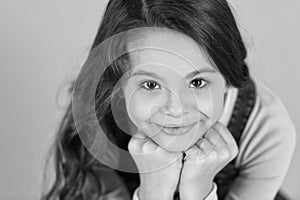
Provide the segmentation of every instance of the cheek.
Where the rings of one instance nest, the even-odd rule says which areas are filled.
[[[223,87],[219,87],[216,85],[217,86],[212,86],[208,88],[204,95],[200,95],[202,96],[198,98],[197,99],[198,110],[205,114],[209,119],[210,120],[210,124],[214,124],[221,116],[223,111],[224,91],[222,88]]]
[[[157,113],[157,111],[159,107],[152,99],[152,101],[144,95],[140,95],[139,93],[136,93],[126,100],[126,106],[128,114],[130,118],[137,127],[144,127],[150,122],[151,118],[156,111]]]
[[[213,105],[212,119],[212,123],[214,123],[219,120],[223,112],[224,102],[224,94],[222,90],[220,90],[214,93],[212,93]]]

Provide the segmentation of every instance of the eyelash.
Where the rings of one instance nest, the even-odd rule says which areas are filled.
[[[141,84],[142,89],[143,89],[148,92],[151,92],[155,89],[150,89],[146,87],[148,86],[144,86],[148,83],[154,83],[158,86],[160,87],[158,83],[156,81],[148,80],[149,81],[145,81],[142,83]],[[200,90],[207,86],[208,83],[210,83],[206,80],[202,78],[197,78],[191,81],[192,82],[196,80],[201,80],[201,82],[204,82],[204,86],[199,87],[195,87],[194,86],[195,90]]]

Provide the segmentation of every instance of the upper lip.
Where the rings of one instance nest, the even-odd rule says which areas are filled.
[[[197,122],[192,122],[194,123],[187,123],[173,124],[166,124],[160,125],[162,124],[155,124],[162,127],[174,128],[175,127],[187,127],[195,124]]]

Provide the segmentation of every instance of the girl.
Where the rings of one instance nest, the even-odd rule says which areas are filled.
[[[245,61],[247,53],[228,3],[224,0],[110,0],[108,4],[89,55],[71,89],[73,97],[59,128],[55,144],[55,156],[56,178],[54,184],[42,199],[138,199],[142,200],[163,199],[180,199],[184,200],[201,199],[232,199],[236,200],[259,199],[270,200],[283,198],[278,191],[287,171],[295,146],[295,128],[280,99],[264,86],[251,78]]]

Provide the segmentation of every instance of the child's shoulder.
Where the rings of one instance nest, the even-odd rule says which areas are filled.
[[[270,178],[283,175],[286,171],[295,148],[296,142],[296,132],[294,124],[290,116],[281,99],[268,87],[264,83],[254,80],[256,88],[256,101],[245,128],[241,136],[239,143],[239,153],[236,159],[236,166],[244,166],[246,176],[254,178]]]
[[[292,121],[290,116],[286,108],[286,107],[281,99],[278,95],[274,93],[274,91],[270,89],[267,85],[262,82],[258,80],[255,80],[256,90],[256,108],[257,106],[256,111],[259,111],[260,113],[264,113],[268,114],[269,117],[275,116],[279,117],[283,117],[290,121]]]
[[[290,140],[295,140],[296,132],[294,124],[283,102],[278,95],[275,94],[267,85],[262,82],[258,80],[254,80],[256,88],[256,102],[254,106],[244,131],[248,134],[242,134],[245,135],[249,134],[248,137],[251,135],[254,137],[269,137],[276,138],[280,140],[283,138]]]

